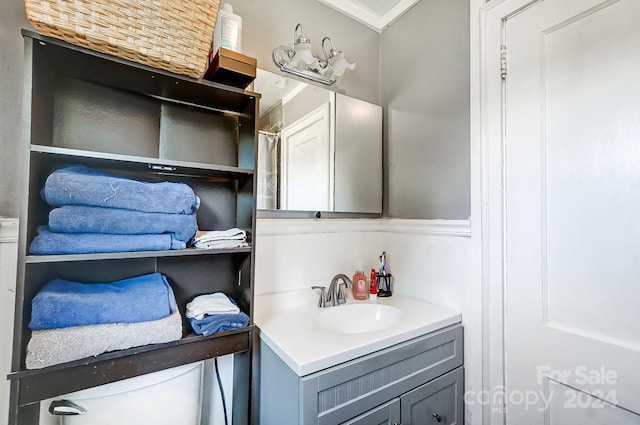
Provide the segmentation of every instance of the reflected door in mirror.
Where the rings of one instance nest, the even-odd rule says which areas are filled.
[[[275,134],[275,143],[259,140],[258,155],[258,209],[272,209],[350,213],[369,213],[378,214],[382,212],[382,107],[310,84],[258,69],[254,90],[261,94],[259,128],[261,134]]]
[[[282,182],[281,186],[282,208],[287,210],[316,211],[333,211],[333,158],[331,146],[329,112],[329,104],[326,103],[308,115],[282,130],[282,151],[281,170]]]

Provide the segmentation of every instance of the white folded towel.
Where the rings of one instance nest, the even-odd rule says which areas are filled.
[[[207,242],[221,240],[246,240],[246,231],[236,228],[232,228],[227,230],[221,231],[201,231],[196,234],[195,242]]]
[[[231,302],[227,296],[223,293],[219,292],[213,294],[209,294],[198,296],[186,305],[186,317],[198,320],[203,319],[205,315],[220,314],[236,314],[240,312],[238,306]]]
[[[225,249],[245,247],[250,246],[247,242],[240,240],[213,240],[215,241],[201,242],[196,242],[195,245],[196,248],[207,249]]]
[[[246,231],[236,228],[232,228],[224,231],[202,231],[197,233],[194,243],[196,248],[211,249],[223,249],[243,247],[249,246],[246,240]]]

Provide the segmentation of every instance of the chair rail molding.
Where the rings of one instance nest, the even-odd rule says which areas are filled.
[[[17,242],[18,238],[18,226],[19,222],[18,218],[12,218],[0,217],[0,243],[8,243]]]
[[[323,233],[345,233],[368,232],[380,232],[380,219],[329,219],[325,220],[307,219],[271,219],[263,218],[256,221],[256,234],[261,237],[268,236]]]
[[[471,237],[471,224],[470,220],[453,220],[433,219],[429,220],[413,219],[381,219],[381,231],[388,233],[402,233],[420,235],[437,235],[446,236]]]
[[[463,237],[471,237],[471,220],[440,220],[404,219],[387,218],[379,219],[332,219],[326,220],[304,219],[273,219],[263,218],[257,220],[256,232],[258,236],[270,236],[319,233],[344,233],[367,232],[400,233],[419,235],[433,235]]]

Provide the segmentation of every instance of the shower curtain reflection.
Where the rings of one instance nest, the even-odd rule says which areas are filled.
[[[279,133],[265,132],[267,131],[259,131],[258,146],[257,205],[257,209],[276,209],[279,207],[277,194],[278,188],[278,175],[277,171],[278,165],[278,147],[280,139]]]

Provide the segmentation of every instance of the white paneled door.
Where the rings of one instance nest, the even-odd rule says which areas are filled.
[[[333,200],[334,162],[331,146],[329,103],[326,103],[291,125],[284,128],[281,133],[282,137],[282,154],[281,167],[282,183],[281,188],[282,208],[290,210],[315,211],[332,211],[334,204]]]
[[[505,341],[506,417],[508,425],[535,424],[555,425],[640,424],[640,202],[640,0],[546,0],[531,4],[505,20],[503,35],[506,48],[505,113],[505,243],[506,337]]]

